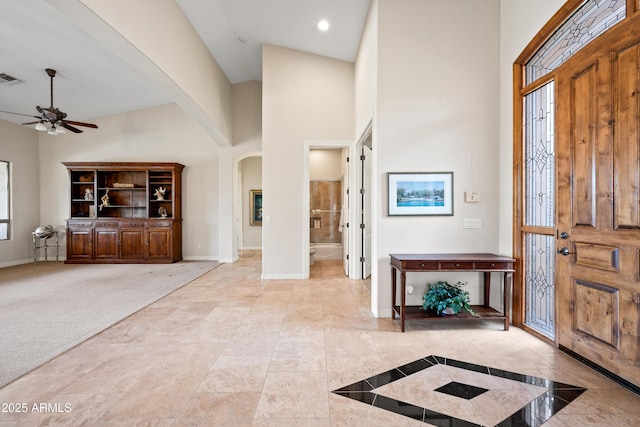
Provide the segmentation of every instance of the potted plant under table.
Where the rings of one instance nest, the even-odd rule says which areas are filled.
[[[423,310],[427,312],[434,312],[440,316],[457,314],[465,310],[474,316],[479,316],[471,309],[469,293],[461,287],[465,284],[459,282],[452,284],[446,281],[438,281],[431,283],[427,283],[425,293],[423,297]]]

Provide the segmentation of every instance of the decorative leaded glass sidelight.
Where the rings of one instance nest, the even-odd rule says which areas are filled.
[[[525,224],[532,226],[554,227],[555,223],[555,202],[555,190],[554,115],[554,83],[552,81],[525,96],[524,105],[525,183]]]
[[[555,332],[554,306],[555,298],[554,286],[555,234],[555,144],[554,137],[555,115],[555,89],[551,74],[546,83],[541,79],[563,64],[573,55],[593,40],[626,17],[626,0],[585,0],[575,11],[542,45],[524,66],[525,82],[533,87],[535,81],[543,84],[523,95],[523,163],[524,203],[522,220],[524,245],[523,256],[525,296],[525,324],[540,333],[553,339]],[[531,227],[535,227],[536,234],[531,234]]]
[[[626,0],[602,0],[598,1],[588,0],[566,21],[555,32],[526,64],[526,84],[531,83],[557,68],[579,50],[608,29],[625,18],[626,12]]]
[[[525,324],[546,336],[553,339],[555,335],[555,292],[554,279],[555,263],[554,236],[534,234],[527,234],[526,239],[526,249],[527,254],[525,267],[526,275],[526,305]]]

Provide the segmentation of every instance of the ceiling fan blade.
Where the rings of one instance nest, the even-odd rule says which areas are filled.
[[[98,126],[94,124],[81,122],[73,121],[69,120],[65,120],[65,123],[72,124],[72,125],[88,127],[96,129],[98,128]]]
[[[0,113],[4,113],[18,115],[29,117],[40,118],[40,117],[32,115],[19,113],[12,112],[0,110]]]
[[[36,121],[23,123],[20,124],[24,125],[29,125],[36,124],[41,122],[41,120]]]
[[[82,133],[83,131],[72,126],[68,124],[70,122],[64,121],[66,122],[62,122],[61,126],[68,130],[69,130],[75,133]]]

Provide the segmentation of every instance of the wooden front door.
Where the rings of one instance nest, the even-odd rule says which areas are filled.
[[[557,152],[557,221],[556,250],[557,334],[558,344],[588,359],[636,385],[640,385],[639,310],[640,274],[640,40],[629,40],[634,34],[632,25],[620,25],[585,48],[558,69],[556,130]]]

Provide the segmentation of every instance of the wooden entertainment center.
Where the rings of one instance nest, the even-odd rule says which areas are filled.
[[[68,170],[70,178],[70,217],[67,221],[66,263],[170,263],[182,260],[181,172],[185,166],[177,163],[63,162]]]

